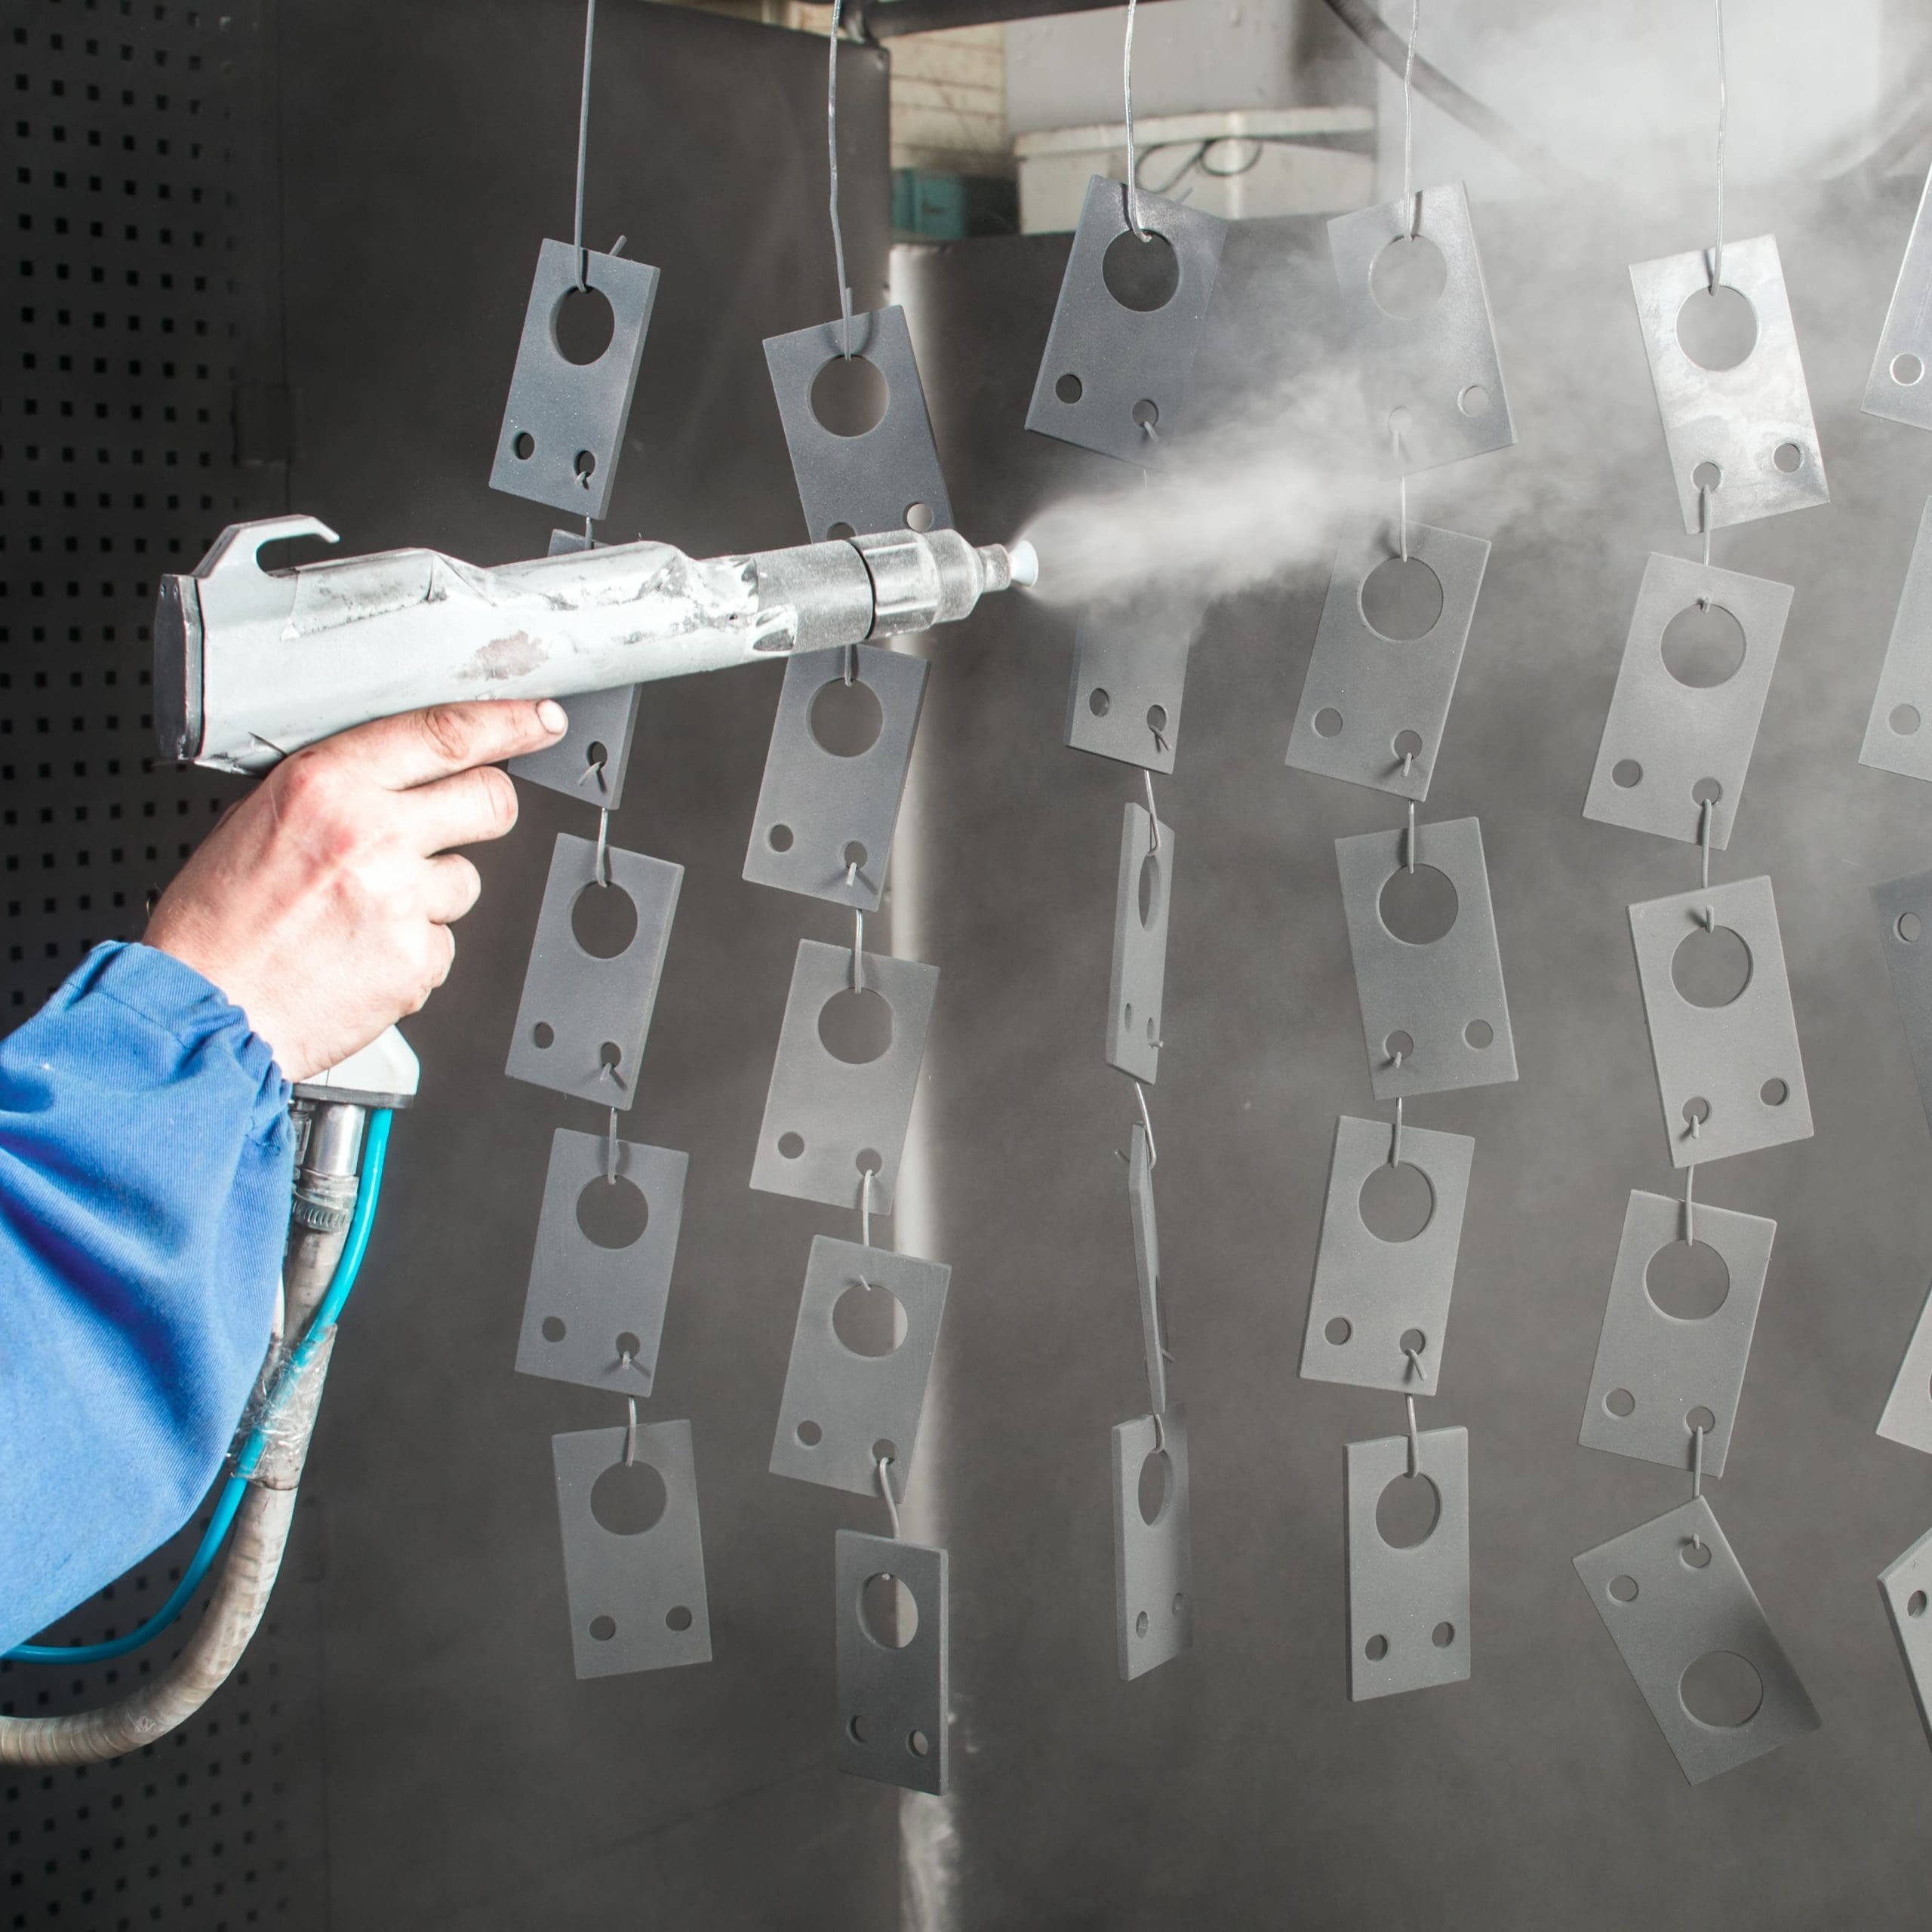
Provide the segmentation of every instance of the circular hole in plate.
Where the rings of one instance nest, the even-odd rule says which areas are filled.
[[[889,1572],[878,1572],[866,1579],[860,1589],[859,1608],[862,1626],[873,1641],[885,1649],[903,1649],[912,1641],[918,1626],[917,1603],[904,1583]]]
[[[608,884],[593,882],[581,888],[571,903],[571,934],[580,948],[589,957],[598,959],[614,958],[626,951],[636,935],[638,921],[635,904],[623,887],[614,881]]]
[[[843,1346],[855,1355],[869,1359],[891,1355],[902,1343],[907,1331],[907,1318],[903,1306],[888,1287],[854,1281],[844,1288],[833,1304],[832,1321],[835,1334]]]
[[[1137,235],[1131,228],[1120,234],[1108,245],[1102,260],[1102,278],[1109,293],[1121,306],[1137,312],[1150,312],[1164,307],[1174,297],[1180,281],[1180,266],[1173,248],[1164,236],[1149,231]]]
[[[580,288],[574,285],[568,287],[552,314],[552,328],[555,346],[565,360],[579,367],[598,361],[609,347],[614,333],[615,315],[608,297],[594,287]]]
[[[1447,282],[1447,263],[1440,249],[1427,237],[1397,235],[1379,251],[1370,268],[1369,283],[1371,296],[1386,313],[1398,319],[1413,319],[1425,313],[1441,295]]]
[[[1713,689],[1728,681],[1743,665],[1746,653],[1745,632],[1732,613],[1713,601],[1701,608],[1694,601],[1672,617],[1663,631],[1660,647],[1666,668],[1677,682],[1692,689]]]
[[[1693,291],[1680,306],[1675,325],[1678,343],[1691,361],[1706,370],[1721,371],[1736,367],[1751,355],[1758,336],[1757,319],[1751,303],[1737,288],[1721,284],[1715,291],[1706,285]]]
[[[881,421],[889,401],[889,386],[882,372],[863,355],[835,355],[819,370],[813,381],[809,398],[811,411],[821,426],[832,434],[849,438],[866,434]]]
[[[1434,1197],[1432,1186],[1422,1170],[1407,1161],[1392,1165],[1381,1161],[1362,1184],[1358,1208],[1364,1227],[1379,1240],[1393,1244],[1413,1240],[1426,1228],[1433,1214]]]
[[[643,1534],[653,1528],[663,1516],[669,1497],[660,1473],[646,1461],[615,1464],[604,1470],[593,1484],[590,1498],[592,1515],[600,1526],[613,1534],[629,1537]]]
[[[1762,1704],[1763,1684],[1758,1672],[1749,1662],[1732,1652],[1715,1650],[1704,1653],[1687,1667],[1679,1682],[1679,1697],[1687,1713],[1700,1723],[1715,1728],[1737,1728],[1750,1721]]]
[[[645,1195],[632,1181],[621,1174],[611,1180],[599,1174],[586,1183],[577,1196],[575,1214],[580,1231],[593,1244],[608,1251],[629,1247],[642,1235],[649,1222],[649,1206]]]
[[[1721,1008],[1734,1002],[1749,986],[1752,969],[1752,955],[1745,942],[1734,930],[1724,926],[1708,931],[1700,924],[1687,934],[1674,953],[1672,964],[1672,982],[1680,995],[1692,1005],[1706,1009]]]
[[[890,1048],[893,1038],[893,1008],[882,995],[870,987],[848,988],[833,995],[822,1008],[817,1023],[820,1042],[832,1057],[848,1065],[866,1065],[878,1060]]]
[[[1694,1321],[1708,1318],[1721,1308],[1728,1294],[1730,1277],[1726,1263],[1716,1248],[1702,1240],[1687,1243],[1680,1238],[1666,1242],[1651,1255],[1645,1270],[1644,1284],[1648,1298],[1660,1312],[1680,1320]]]
[[[1145,1457],[1140,1471],[1137,1488],[1138,1506],[1143,1523],[1151,1525],[1158,1521],[1167,1507],[1172,1487],[1172,1464],[1164,1450],[1155,1450]]]
[[[1448,876],[1432,866],[1419,863],[1413,869],[1399,866],[1384,884],[1378,901],[1382,922],[1392,937],[1417,947],[1430,944],[1443,937],[1454,928],[1458,913],[1457,894]]]
[[[1392,1478],[1383,1491],[1376,1506],[1377,1530],[1384,1542],[1393,1549],[1413,1548],[1425,1542],[1433,1532],[1440,1515],[1440,1495],[1432,1481],[1425,1475],[1409,1475],[1405,1473]]]
[[[1441,581],[1433,570],[1419,558],[1387,558],[1370,571],[1362,583],[1360,595],[1361,615],[1377,635],[1392,641],[1414,641],[1427,636],[1440,620],[1444,601]]]

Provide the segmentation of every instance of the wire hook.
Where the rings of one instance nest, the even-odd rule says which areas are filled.
[[[872,1245],[871,1229],[871,1202],[874,1171],[869,1168],[863,1168],[860,1206],[862,1245],[869,1248]]]
[[[1428,1371],[1422,1358],[1426,1343],[1415,1346],[1404,1344],[1401,1350],[1407,1361],[1408,1368],[1406,1373],[1411,1373],[1426,1386],[1429,1381]]]
[[[899,1540],[901,1534],[899,1511],[888,1472],[893,1465],[894,1459],[881,1456],[878,1459],[876,1470],[878,1488],[888,1509],[892,1540]]]
[[[608,805],[600,808],[598,826],[595,860],[595,882],[601,887],[608,888],[612,884],[609,870],[608,838],[610,811]]]
[[[1132,74],[1134,40],[1136,18],[1136,0],[1128,0],[1123,51],[1123,85],[1127,158],[1126,211],[1131,229],[1144,244],[1149,238],[1141,219],[1138,170],[1134,133]]]
[[[1420,1448],[1418,1426],[1413,1394],[1404,1394],[1408,1440],[1408,1475],[1413,1478],[1420,1473]]]
[[[1158,1164],[1158,1153],[1144,1088],[1137,1078],[1133,1082],[1142,1125],[1147,1140],[1149,1149],[1149,1171],[1150,1177]]]
[[[618,1109],[614,1105],[609,1110],[605,1149],[605,1177],[607,1183],[614,1184],[617,1180],[617,1168],[618,1141]]]
[[[827,131],[829,188],[829,208],[835,253],[835,263],[841,306],[843,358],[851,360],[852,294],[848,284],[839,206],[837,96],[838,53],[844,0],[833,0],[828,45]]]
[[[1687,1245],[1695,1244],[1694,1184],[1696,1162],[1686,1164],[1683,1218],[1684,1240]]]
[[[1161,845],[1159,823],[1156,809],[1151,769],[1142,768],[1146,800],[1146,808],[1150,825],[1150,856],[1158,853]]]
[[[588,131],[590,105],[596,0],[586,0],[585,24],[574,202],[574,250],[577,263],[578,291],[588,291],[588,253],[584,240],[584,219]],[[589,533],[589,521],[586,518],[586,537]]]
[[[1412,799],[1407,803],[1404,863],[1406,870],[1411,874],[1415,872],[1417,861],[1418,841],[1416,802]]]
[[[854,931],[852,954],[852,991],[859,992],[866,989],[862,961],[864,934],[864,914],[861,909],[854,908]],[[856,877],[856,863],[849,868],[851,876]]]
[[[1400,1146],[1403,1122],[1403,1096],[1396,1096],[1389,1164],[1392,1168],[1400,1164]],[[1398,1051],[1392,1056],[1392,1066],[1399,1069],[1402,1061],[1402,1054]]]

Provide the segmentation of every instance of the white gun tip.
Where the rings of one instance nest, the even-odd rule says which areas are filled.
[[[1030,541],[1022,538],[1009,547],[1008,554],[1012,583],[1017,586],[1031,588],[1038,583],[1039,567],[1037,552]]]

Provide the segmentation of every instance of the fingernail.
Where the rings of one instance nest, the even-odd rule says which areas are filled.
[[[554,734],[561,734],[567,728],[568,721],[567,715],[561,706],[552,699],[540,701],[537,709],[540,721],[547,730]]]

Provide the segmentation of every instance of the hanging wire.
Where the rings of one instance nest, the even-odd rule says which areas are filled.
[[[586,0],[586,10],[580,103],[575,186],[574,245],[577,265],[577,286],[580,292],[588,290],[588,261],[584,237],[585,200],[588,134],[590,105],[596,0]]]
[[[1418,1426],[1413,1394],[1405,1394],[1405,1400],[1408,1443],[1408,1475],[1412,1478],[1419,1474],[1420,1451]]]
[[[1150,855],[1158,854],[1161,844],[1159,823],[1157,815],[1151,769],[1142,768],[1146,798],[1146,807],[1150,826]]]
[[[1136,0],[1128,0],[1123,52],[1123,83],[1127,157],[1127,183],[1126,205],[1130,225],[1137,237],[1144,242],[1149,238],[1140,218],[1138,170],[1134,134],[1132,78],[1134,37],[1136,20]]]
[[[608,888],[611,882],[609,868],[608,837],[610,815],[609,807],[605,806],[600,810],[595,861],[595,882],[601,887]]]
[[[880,1492],[886,1504],[891,1525],[891,1536],[894,1541],[900,1539],[900,1529],[898,1506],[894,1495],[888,1472],[892,1465],[893,1458],[881,1457],[877,1463],[877,1477]]]
[[[829,183],[829,206],[842,324],[842,355],[847,361],[852,358],[851,332],[852,312],[851,291],[848,284],[839,208],[837,101],[838,63],[843,0],[833,0],[829,42],[827,103],[827,131]]]
[[[861,1222],[861,1244],[869,1248],[872,1246],[871,1218],[871,1201],[874,1177],[872,1169],[863,1169],[860,1210]]]
[[[863,963],[864,928],[863,909],[854,908],[854,931],[852,954],[852,990],[856,992],[865,990]],[[856,871],[856,862],[852,870]]]
[[[1404,843],[1404,868],[1411,875],[1415,872],[1417,860],[1418,839],[1416,802],[1412,799],[1407,802],[1406,837]]]
[[[1686,1166],[1683,1216],[1684,1240],[1687,1245],[1694,1244],[1694,1189],[1695,1162]]]
[[[1716,158],[1716,241],[1710,269],[1709,290],[1714,295],[1721,284],[1724,230],[1724,161],[1727,115],[1727,89],[1723,0],[1714,0],[1717,42],[1718,101]]]
[[[617,1166],[618,1143],[618,1109],[614,1106],[610,1108],[605,1149],[605,1178],[608,1184],[614,1184],[617,1180]]]
[[[1411,22],[1403,72],[1403,202],[1405,215],[1410,223],[1409,234],[1412,241],[1420,235],[1420,199],[1413,189],[1413,81],[1420,0],[1412,0]]]
[[[1143,1128],[1147,1140],[1149,1150],[1149,1172],[1150,1176],[1158,1164],[1158,1153],[1144,1088],[1138,1079],[1134,1081],[1136,1097]]]
[[[1709,514],[1710,485],[1701,483],[1698,485],[1699,527],[1702,538],[1703,568],[1709,570],[1712,562],[1712,527]],[[1708,610],[1710,605],[1708,595],[1700,595],[1696,601],[1700,611]]]

